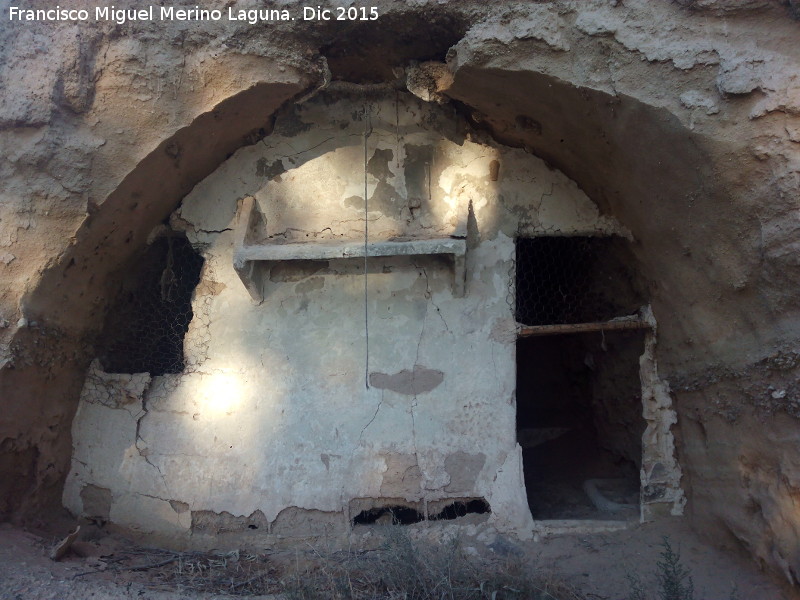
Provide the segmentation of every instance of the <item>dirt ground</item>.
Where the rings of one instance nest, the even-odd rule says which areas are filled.
[[[562,580],[588,600],[624,600],[630,592],[628,575],[637,574],[655,599],[655,567],[663,547],[663,536],[668,535],[672,546],[680,549],[681,562],[691,569],[697,600],[794,600],[797,596],[781,589],[746,559],[717,551],[694,535],[683,521],[672,520],[608,533],[558,535],[536,542],[520,543],[483,528],[467,530],[474,534],[461,536],[461,548],[468,554],[490,562],[516,558],[548,578]],[[3,524],[0,528],[0,598],[11,600],[106,600],[139,599],[148,600],[187,599],[206,600],[228,597],[225,593],[203,591],[184,575],[194,564],[185,553],[176,561],[176,554],[163,550],[143,549],[118,536],[93,536],[96,540],[77,545],[84,558],[71,553],[57,563],[47,558],[55,540]],[[258,557],[263,572],[277,582],[286,572],[287,565],[308,564],[323,557],[318,549],[306,544],[307,549],[268,553]],[[419,528],[412,535],[418,542],[442,534],[441,530],[432,536]],[[227,559],[242,564],[256,558],[243,552]],[[361,534],[362,545],[368,546],[375,533]],[[249,598],[266,599],[278,596],[258,595]],[[235,592],[244,594],[247,590],[240,585]],[[182,570],[184,577],[178,582],[177,570]]]

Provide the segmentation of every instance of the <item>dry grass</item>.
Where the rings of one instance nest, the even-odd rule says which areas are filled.
[[[144,578],[139,580],[150,588],[188,593],[209,593],[236,596],[277,594],[289,600],[582,600],[582,596],[555,577],[537,571],[535,567],[518,559],[488,560],[467,556],[457,538],[440,544],[414,542],[402,526],[382,527],[383,543],[379,548],[369,551],[326,551],[309,545],[306,551],[279,555],[253,554],[235,552],[224,555],[154,551],[146,558],[120,560],[108,567],[107,572],[134,572]]]
[[[290,600],[334,599],[339,600],[393,599],[414,600],[504,600],[519,599],[542,600],[573,600],[581,597],[554,578],[537,575],[531,566],[516,560],[496,561],[490,563],[466,556],[457,537],[444,544],[423,544],[412,541],[405,530],[399,527],[389,527],[384,530],[385,542],[378,551],[359,556],[349,553],[339,556],[337,560],[318,558],[322,560],[318,567],[298,575],[295,585],[289,585],[284,591]]]
[[[173,552],[165,550],[132,548],[106,557],[96,563],[98,568],[76,574],[73,578],[95,576],[104,579],[112,579],[118,583],[136,581],[151,589],[192,593],[211,593],[238,596],[258,595],[276,591],[276,575],[267,555],[233,552],[221,555],[196,552]]]

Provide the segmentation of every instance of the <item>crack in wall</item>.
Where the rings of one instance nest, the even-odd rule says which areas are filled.
[[[361,138],[362,134],[345,134],[347,135],[332,136],[327,138],[312,146],[303,150],[296,150],[287,140],[283,140],[284,143],[295,151],[293,154],[280,154],[276,155],[277,160],[290,159],[301,155],[307,153],[320,147],[327,143],[344,138],[356,137]],[[274,150],[275,149],[268,144],[265,138],[260,141],[264,144],[264,146],[270,150]]]
[[[147,384],[142,392],[141,405],[141,410],[140,414],[136,419],[135,438],[134,445],[139,455],[144,459],[146,463],[153,467],[158,473],[164,486],[165,491],[170,491],[164,474],[161,470],[159,466],[152,462],[149,458],[149,454],[147,446],[141,448],[139,444],[140,441],[147,444],[140,434],[142,422],[149,414],[149,410],[147,407],[147,396],[153,381],[152,378]]]
[[[414,262],[414,267],[418,269],[425,278],[425,283],[426,287],[425,296],[428,302],[433,305],[447,332],[451,334],[451,332],[443,315],[440,308],[433,299],[433,293],[430,287],[430,283],[426,268],[418,265]],[[418,344],[417,351],[417,357],[418,359],[419,348]],[[415,359],[415,368],[419,362]],[[427,303],[426,306],[426,313],[425,317],[427,317]]]
[[[375,420],[382,406],[384,399],[384,390],[381,390],[381,397],[379,402],[372,417],[369,422],[365,424],[361,431],[359,435],[359,445],[360,445],[363,435],[366,430]]]
[[[413,453],[416,465],[420,472],[424,475],[420,466],[416,426],[416,417],[415,410],[417,407],[418,401],[416,389],[416,385],[412,385],[413,394],[410,401],[410,412],[412,428],[412,437]],[[412,371],[412,383],[415,377],[414,372],[419,363],[419,358],[421,345],[424,338],[428,311],[428,303],[425,303],[426,308],[422,320],[422,324],[415,354],[414,367]],[[427,497],[422,497],[425,504],[425,513],[427,516]]]
[[[332,229],[330,227],[326,227],[318,231],[306,230],[298,228],[289,227],[284,230],[280,232],[274,233],[267,237],[272,238],[281,237],[285,239],[294,233],[305,234],[306,238],[307,237],[311,236],[315,238],[320,235],[327,231],[332,233]]]
[[[218,230],[208,230],[199,228],[195,228],[195,232],[209,234],[220,234],[226,232],[233,231],[233,228],[225,228]]]
[[[549,191],[543,191],[540,195],[538,199],[532,202],[532,209],[525,211],[525,216],[521,217],[503,203],[499,204],[504,210],[514,217],[519,218],[518,227],[518,231],[529,228],[535,231],[554,233],[560,231],[557,227],[553,225],[544,228],[540,215],[546,197],[554,197],[555,184],[551,182]]]

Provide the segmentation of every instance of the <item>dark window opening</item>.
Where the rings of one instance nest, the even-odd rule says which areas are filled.
[[[515,293],[517,322],[528,326],[594,322],[610,320],[615,317],[633,314],[641,307],[643,295],[628,266],[634,263],[625,240],[613,237],[538,237],[534,238],[518,238],[516,242]]]
[[[397,504],[373,507],[363,510],[352,519],[353,525],[385,524],[406,525],[418,523],[426,520],[422,503],[412,503],[412,505],[403,505]],[[482,498],[460,498],[435,501],[428,504],[428,520],[432,521],[447,520],[454,520],[472,514],[482,515],[491,513],[490,505]]]
[[[522,338],[517,341],[517,436],[523,451],[524,474],[529,504],[534,519],[632,519],[638,516],[642,438],[645,427],[642,410],[639,358],[643,351],[643,333],[639,331],[615,331]]]
[[[385,507],[377,507],[363,511],[353,518],[353,525],[366,524],[394,524],[405,525],[418,523],[424,520],[424,515],[416,509],[405,506],[387,506]]]
[[[148,372],[152,376],[183,372],[184,366],[183,340],[193,315],[191,305],[192,294],[200,279],[203,260],[184,236],[171,236],[158,238],[123,272],[120,292],[110,306],[103,331],[98,342],[98,356],[105,372],[122,373],[135,373]]]
[[[489,504],[483,498],[478,499],[469,499],[456,501],[444,506],[441,511],[435,514],[430,514],[429,520],[453,520],[471,514],[487,514],[491,512]]]

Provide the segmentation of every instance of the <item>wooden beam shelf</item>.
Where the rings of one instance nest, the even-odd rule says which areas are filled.
[[[638,330],[651,328],[651,324],[637,316],[631,316],[614,319],[609,321],[582,323],[529,326],[518,326],[518,337],[527,337],[562,334],[627,330]]]
[[[373,257],[448,255],[453,257],[454,282],[453,293],[456,297],[464,297],[466,278],[466,239],[453,237],[399,239],[367,242],[351,240],[339,241],[284,243],[267,243],[257,239],[266,237],[266,222],[252,197],[247,197],[242,200],[235,228],[233,265],[255,303],[263,302],[264,265],[282,261],[347,259]]]

